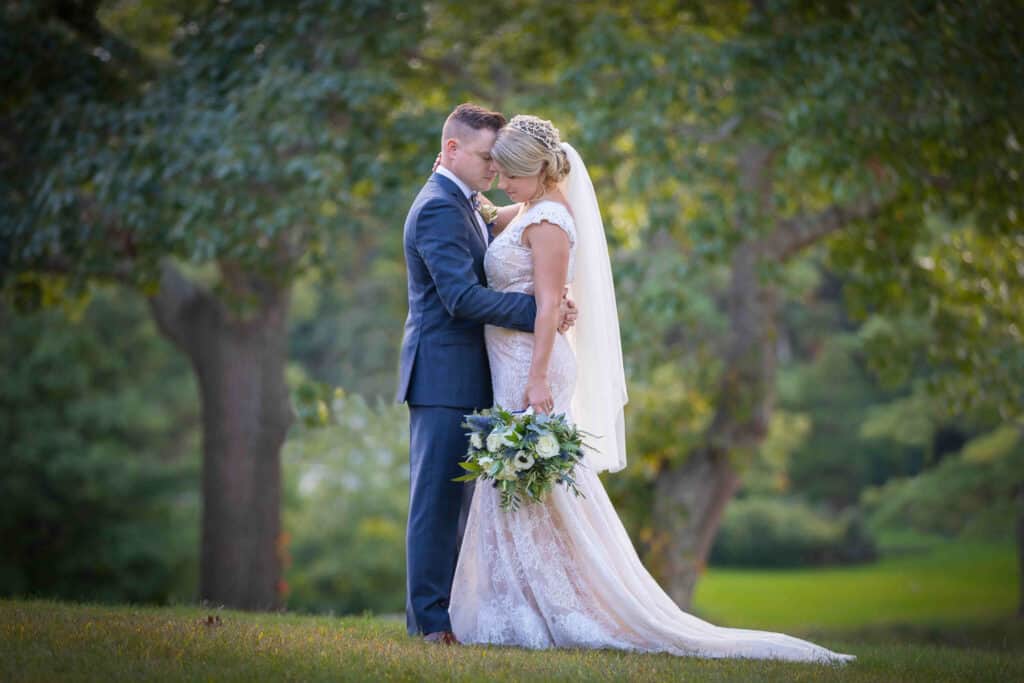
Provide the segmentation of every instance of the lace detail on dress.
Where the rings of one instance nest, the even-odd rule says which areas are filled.
[[[776,633],[718,627],[681,611],[644,568],[595,471],[582,466],[577,472],[577,483],[586,498],[577,498],[558,485],[544,503],[527,504],[511,514],[500,509],[500,496],[493,486],[477,483],[452,588],[449,611],[454,632],[460,641],[537,648],[562,647],[610,648],[709,657],[746,657],[817,661],[840,661],[854,659],[799,639]],[[560,226],[570,235],[570,279],[576,251],[575,224],[565,207],[555,202],[540,202],[515,220],[491,243],[484,261],[490,287],[499,291],[534,292],[531,250],[519,243],[524,227],[543,219]],[[533,350],[534,335],[489,325],[484,328],[496,403],[508,409],[525,409],[525,391]],[[576,358],[564,335],[556,335],[548,371],[556,413],[565,413],[571,421],[571,404],[576,382]]]
[[[567,273],[567,283],[572,281],[575,270],[575,255],[576,233],[575,224],[571,215],[564,205],[550,200],[545,200],[534,205],[515,218],[510,223],[492,242],[485,255],[484,264],[490,288],[499,291],[511,291],[533,294],[533,276],[532,251],[522,243],[522,235],[526,228],[541,221],[547,221],[562,228],[568,235],[570,242],[570,255]]]

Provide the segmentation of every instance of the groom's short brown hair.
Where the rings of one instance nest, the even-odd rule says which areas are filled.
[[[472,103],[462,103],[455,108],[446,120],[443,130],[443,140],[453,137],[458,137],[458,129],[464,126],[475,130],[490,129],[496,132],[502,128],[507,122],[505,116],[499,112],[491,111]]]

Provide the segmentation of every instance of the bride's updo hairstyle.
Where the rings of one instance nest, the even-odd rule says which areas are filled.
[[[565,152],[561,147],[559,132],[550,121],[531,115],[517,115],[512,118],[507,125],[500,129],[491,151],[492,157],[505,172],[513,176],[530,176],[540,173],[542,183],[545,189],[550,189],[570,172],[570,165]]]

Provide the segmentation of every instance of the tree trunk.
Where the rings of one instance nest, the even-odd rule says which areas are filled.
[[[254,610],[274,609],[280,606],[281,561],[279,555],[281,484],[280,450],[293,419],[286,382],[288,286],[277,286],[236,273],[226,278],[229,289],[247,292],[255,303],[245,316],[231,310],[221,299],[185,280],[172,266],[165,268],[159,293],[151,299],[151,309],[162,332],[189,356],[198,379],[202,410],[202,512],[199,598],[234,608]]]
[[[1024,618],[1024,482],[1018,485],[1016,492],[1016,508],[1017,512],[1016,525],[1016,540],[1018,555],[1018,572],[1019,590],[1017,614],[1018,618]]]
[[[654,539],[651,545],[652,567],[660,576],[669,595],[684,609],[690,607],[696,582],[704,567],[724,511],[741,482],[731,462],[734,457],[745,457],[766,435],[774,401],[775,363],[774,319],[776,307],[775,290],[758,282],[757,255],[752,243],[740,246],[734,254],[730,295],[730,336],[725,355],[725,366],[716,402],[715,416],[704,436],[703,445],[692,453],[681,464],[664,466],[654,488]]]
[[[682,609],[690,608],[697,580],[702,572],[723,512],[740,482],[727,459],[705,447],[690,455],[682,465],[663,471],[656,481],[653,514],[656,524],[652,549],[651,567],[661,578],[666,591]]]
[[[703,570],[725,508],[739,486],[739,478],[733,466],[733,458],[747,458],[766,436],[774,403],[776,374],[776,344],[775,333],[776,295],[774,287],[761,281],[758,269],[767,252],[764,241],[754,237],[740,244],[733,252],[728,296],[729,336],[723,352],[723,374],[716,399],[715,414],[701,445],[680,464],[663,466],[654,488],[654,532],[651,546],[652,566],[661,578],[669,595],[684,609],[690,607],[697,579]],[[755,235],[750,218],[769,214],[770,186],[768,168],[774,151],[752,143],[740,153],[740,188],[750,200],[749,210],[736,216],[741,234]]]

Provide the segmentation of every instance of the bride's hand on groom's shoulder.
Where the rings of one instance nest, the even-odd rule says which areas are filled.
[[[560,315],[558,329],[559,333],[564,333],[574,326],[577,318],[578,311],[575,303],[572,299],[568,298],[568,288],[563,293],[563,297],[560,303]]]

